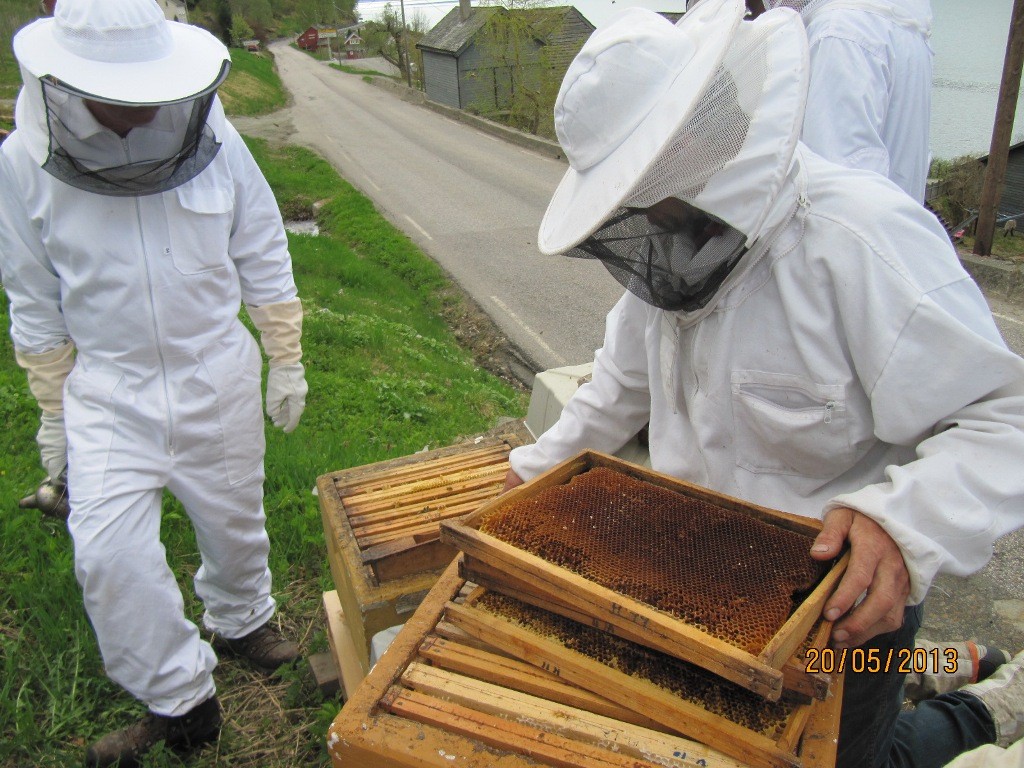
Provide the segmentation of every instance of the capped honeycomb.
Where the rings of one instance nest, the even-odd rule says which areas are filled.
[[[488,591],[474,603],[474,607],[559,644],[619,672],[651,683],[681,699],[775,741],[781,737],[798,703],[787,691],[777,703],[770,701],[697,666],[532,606],[505,595]]]
[[[688,624],[754,655],[761,651],[830,566],[809,557],[811,538],[734,510],[648,483],[613,469],[597,467],[572,477],[569,482],[502,505],[480,522],[479,530],[612,590],[678,618]]]

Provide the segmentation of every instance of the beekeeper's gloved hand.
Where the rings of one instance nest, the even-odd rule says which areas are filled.
[[[305,399],[308,389],[304,376],[304,369],[301,362],[277,367],[271,367],[268,374],[266,404],[267,413],[274,425],[281,428],[287,433],[292,432],[298,424],[305,406]]]
[[[301,361],[301,347],[302,307],[299,298],[287,301],[259,306],[247,306],[250,317],[261,335],[261,344],[269,359],[270,368],[267,381],[266,410],[274,425],[281,428],[287,433],[296,429],[305,406],[305,398],[308,390]]]
[[[44,412],[41,416],[40,425],[36,438],[40,451],[41,462],[50,479],[56,481],[62,477],[67,467],[67,441],[63,413],[49,414]]]
[[[30,389],[41,410],[40,427],[36,437],[42,464],[51,479],[59,478],[67,466],[67,440],[65,430],[63,408],[63,385],[74,364],[74,344],[68,341],[55,348],[39,354],[16,352],[17,364],[26,370]]]

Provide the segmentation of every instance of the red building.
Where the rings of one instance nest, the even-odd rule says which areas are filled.
[[[321,39],[321,30],[316,26],[312,26],[298,36],[297,41],[298,47],[306,50],[310,50],[314,51],[318,49]]]

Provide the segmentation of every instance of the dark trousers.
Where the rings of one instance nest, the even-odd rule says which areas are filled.
[[[893,669],[880,673],[846,672],[838,751],[837,768],[940,768],[963,752],[995,740],[995,731],[991,716],[979,699],[969,694],[954,692],[919,703],[914,710],[902,712],[904,675]],[[878,636],[862,646],[863,650],[878,649],[878,658],[887,658],[890,648],[894,651],[892,658],[898,659],[900,649],[913,649],[923,613],[922,605],[906,608],[903,626],[897,631]]]

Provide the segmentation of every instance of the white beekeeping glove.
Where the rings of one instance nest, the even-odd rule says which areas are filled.
[[[41,410],[40,427],[36,437],[42,464],[51,479],[57,479],[67,466],[67,441],[64,424],[63,393],[64,383],[74,364],[74,344],[67,342],[42,354],[27,354],[16,351],[16,361],[27,373],[29,387]]]
[[[266,410],[274,425],[281,428],[287,433],[293,431],[298,424],[305,406],[305,399],[308,389],[301,360],[302,307],[299,298],[288,301],[264,305],[247,307],[250,317],[260,333],[261,343],[269,359],[269,370],[267,382]]]

